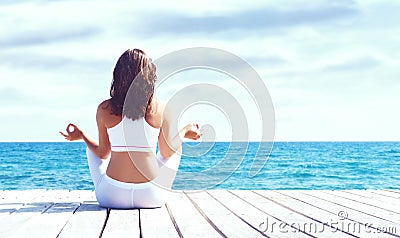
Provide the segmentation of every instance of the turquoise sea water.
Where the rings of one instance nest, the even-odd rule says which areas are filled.
[[[214,189],[400,189],[400,142],[278,142],[274,144],[272,152],[262,170],[254,177],[249,177],[249,170],[259,143],[240,143],[218,142],[214,144],[206,143],[186,143],[183,148],[184,154],[182,158],[178,174],[173,189],[199,189],[203,188]],[[0,143],[0,190],[51,189],[93,189],[86,159],[84,143],[63,143],[59,142],[49,143],[10,143]],[[215,186],[209,187],[211,181],[219,181]]]

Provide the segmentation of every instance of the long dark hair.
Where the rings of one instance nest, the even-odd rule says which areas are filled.
[[[156,77],[156,67],[143,51],[139,49],[128,49],[121,55],[116,64],[113,73],[113,78],[110,90],[110,94],[111,98],[110,103],[113,115],[122,115],[135,120],[145,116],[146,112],[150,107],[153,96]]]

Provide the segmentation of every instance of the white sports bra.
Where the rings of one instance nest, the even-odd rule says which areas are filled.
[[[155,153],[159,134],[160,130],[159,128],[155,128],[148,124],[144,118],[142,117],[134,121],[124,116],[120,123],[113,127],[107,129],[108,134],[111,145],[111,150],[115,152],[140,151],[138,152],[151,152]]]

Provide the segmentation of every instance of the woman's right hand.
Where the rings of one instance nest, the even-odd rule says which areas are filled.
[[[198,140],[202,135],[200,131],[199,125],[197,124],[188,124],[182,129],[185,131],[184,135],[184,139],[185,138],[193,140]]]
[[[83,133],[81,129],[77,126],[74,124],[70,123],[66,128],[66,130],[67,134],[61,131],[59,133],[66,139],[70,141],[78,140],[83,138]]]

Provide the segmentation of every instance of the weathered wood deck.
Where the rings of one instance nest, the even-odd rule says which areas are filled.
[[[297,190],[278,191],[260,190],[250,191],[238,190],[226,191],[228,190],[187,191],[179,193],[171,193],[167,203],[164,207],[157,209],[112,210],[99,207],[92,191],[30,190],[32,191],[0,191],[0,237],[157,237],[346,237],[400,237],[400,191],[384,190],[317,191]]]

